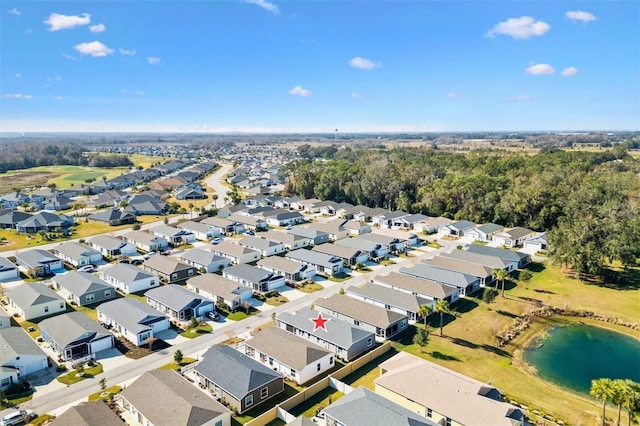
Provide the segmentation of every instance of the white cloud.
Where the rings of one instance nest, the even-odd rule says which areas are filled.
[[[288,93],[292,95],[296,95],[300,96],[305,97],[311,96],[312,92],[308,90],[303,88],[299,85],[291,89]]]
[[[61,96],[54,96],[54,100],[55,100],[59,101],[63,99],[63,97]]]
[[[588,12],[580,11],[567,11],[565,15],[566,17],[567,18],[574,22],[578,22],[579,21],[585,23],[585,24],[589,22],[596,21],[597,19],[594,15]]]
[[[22,74],[18,73],[16,73],[15,76],[17,78],[21,78],[22,76]]]
[[[364,98],[364,95],[360,93],[356,92],[352,92],[351,96],[354,98],[360,99]]]
[[[447,98],[451,99],[459,97],[459,93],[454,92],[450,92],[448,93],[447,94]]]
[[[49,31],[56,31],[64,29],[69,29],[73,28],[77,26],[88,25],[90,22],[90,14],[86,13],[83,13],[82,16],[74,15],[65,15],[54,13],[52,13],[47,20],[43,21],[46,24],[50,26]]]
[[[157,57],[148,57],[147,60],[148,63],[152,65],[155,65],[160,63],[161,61],[161,59]]]
[[[84,55],[89,55],[95,57],[102,57],[107,56],[113,53],[113,49],[109,48],[104,44],[98,41],[89,42],[81,43],[73,47],[75,50]]]
[[[525,70],[526,73],[532,75],[545,75],[554,74],[556,70],[551,66],[548,64],[536,64],[528,67]]]
[[[104,24],[99,24],[95,25],[89,26],[89,30],[94,33],[98,33],[103,32],[107,29],[106,28]]]
[[[561,73],[561,75],[566,77],[570,76],[574,76],[578,74],[579,70],[575,67],[567,67],[569,68],[565,68]]]
[[[369,70],[371,70],[382,66],[382,64],[380,63],[375,63],[368,59],[360,57],[354,57],[349,61],[349,65],[354,68]]]
[[[143,96],[146,94],[143,91],[139,90],[138,90],[134,92],[134,93],[139,96]]]
[[[4,97],[8,99],[32,99],[32,95],[24,94],[5,94]]]
[[[21,12],[15,8],[11,9],[7,11],[9,14],[16,15],[21,15]]]
[[[243,0],[247,3],[256,5],[263,8],[268,11],[271,12],[276,15],[279,15],[280,13],[278,6],[274,4],[264,0]]]
[[[136,54],[136,51],[134,50],[129,50],[121,48],[119,48],[119,52],[121,55],[132,56]]]
[[[72,60],[77,60],[77,58],[68,54],[64,52],[60,52],[61,56],[67,59]]]
[[[527,16],[523,16],[518,18],[510,18],[495,25],[492,29],[487,32],[486,36],[490,37],[494,37],[497,35],[505,35],[513,37],[515,39],[528,39],[534,36],[542,36],[550,30],[550,25],[542,21],[536,21],[533,17]]]
[[[533,96],[527,95],[521,95],[517,96],[514,96],[510,98],[510,101],[515,102],[525,101],[529,101],[533,100]]]

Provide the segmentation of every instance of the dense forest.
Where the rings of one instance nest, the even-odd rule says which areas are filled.
[[[316,198],[429,215],[471,220],[477,223],[493,222],[507,226],[523,226],[539,231],[549,231],[548,238],[553,250],[551,254],[558,262],[571,267],[578,273],[603,274],[606,263],[617,259],[625,265],[632,265],[640,255],[640,162],[628,155],[625,145],[617,145],[611,149],[598,152],[568,151],[548,149],[536,155],[528,155],[504,151],[474,151],[464,154],[446,153],[424,148],[399,148],[388,150],[344,148],[334,152],[331,159],[301,159],[286,165],[285,170],[289,177],[286,192],[309,198]]]

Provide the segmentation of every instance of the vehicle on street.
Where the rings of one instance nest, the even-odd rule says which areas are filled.
[[[243,233],[246,235],[254,236],[255,235],[254,231],[250,230],[248,230]]]
[[[11,413],[3,417],[0,421],[0,426],[11,426],[29,423],[29,422],[37,417],[37,416],[33,410],[19,410]]]
[[[161,255],[168,256],[172,253],[171,252],[170,250],[168,250],[160,252]]]
[[[94,272],[95,270],[95,269],[94,265],[85,265],[77,269],[77,272]]]
[[[292,230],[294,228],[293,225],[289,225],[285,227],[285,230]]]
[[[216,237],[217,238],[213,238],[210,242],[211,245],[215,245],[219,244],[222,240],[221,239]]]

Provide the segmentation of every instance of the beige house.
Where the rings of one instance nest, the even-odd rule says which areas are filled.
[[[210,248],[211,252],[219,256],[229,259],[234,264],[240,264],[253,262],[261,259],[261,252],[244,246],[227,241],[223,241],[215,246]]]

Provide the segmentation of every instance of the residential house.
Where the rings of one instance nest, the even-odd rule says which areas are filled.
[[[149,231],[156,236],[165,239],[171,246],[175,247],[180,246],[185,244],[189,244],[195,241],[195,235],[189,231],[171,226],[167,225],[159,225],[149,229]]]
[[[51,211],[66,210],[70,208],[73,201],[69,198],[61,194],[55,194],[45,198],[42,204],[42,208],[45,210]]]
[[[105,223],[111,226],[117,226],[125,224],[132,224],[136,222],[137,218],[135,214],[128,212],[124,212],[115,207],[111,209],[105,210],[94,213],[87,216],[87,221],[101,222]]]
[[[473,241],[488,242],[492,241],[493,237],[504,229],[503,226],[492,223],[487,223],[474,228],[468,229],[463,233],[465,240],[471,242]]]
[[[396,272],[391,272],[386,275],[377,275],[372,278],[372,282],[377,285],[383,286],[393,290],[411,294],[418,297],[435,302],[439,300],[445,300],[451,304],[459,298],[459,289],[455,287],[417,277],[407,275]]]
[[[139,425],[170,426],[180,425],[189,426],[231,426],[231,411],[219,402],[212,398],[190,383],[175,371],[159,369],[146,372],[129,385],[121,392],[118,404],[136,420]]]
[[[229,259],[232,264],[241,264],[254,262],[260,259],[261,255],[260,251],[254,250],[238,244],[228,241],[224,241],[209,249],[216,255]]]
[[[217,235],[209,226],[203,223],[191,221],[187,221],[176,224],[177,228],[189,233],[193,234],[194,238],[201,241],[207,241]]]
[[[492,270],[494,269],[503,269],[510,272],[518,267],[518,262],[506,260],[495,256],[471,252],[467,250],[454,250],[449,253],[442,252],[438,257],[457,260],[462,262],[481,265]]]
[[[422,232],[428,234],[433,234],[437,232],[440,227],[449,225],[454,222],[451,219],[443,217],[437,217],[433,218],[428,218],[424,220],[418,222],[414,224],[413,229],[417,232]]]
[[[322,201],[318,199],[312,198],[310,199],[303,199],[292,201],[289,205],[291,210],[302,210],[309,213],[319,213],[319,207],[314,209],[314,205]]]
[[[243,212],[250,208],[248,206],[241,203],[234,205],[227,205],[219,209],[218,210],[218,216],[221,218],[229,218],[233,215]]]
[[[101,252],[88,246],[85,244],[71,241],[60,244],[53,249],[53,254],[62,260],[77,268],[88,265],[91,265],[96,263],[102,261],[103,257]]]
[[[96,208],[109,207],[118,207],[121,202],[127,198],[130,194],[126,192],[113,189],[115,190],[110,190],[103,193],[98,196],[90,201],[90,203],[94,204]]]
[[[481,254],[498,257],[505,260],[513,262],[517,262],[518,268],[522,268],[531,262],[531,255],[507,249],[492,247],[477,245],[468,245],[463,248],[468,252]]]
[[[43,283],[35,283],[31,284],[23,284],[7,290],[6,295],[8,302],[15,312],[25,320],[31,320],[37,318],[55,315],[66,310],[66,305],[64,299]]]
[[[307,247],[312,245],[312,238],[285,232],[271,230],[261,235],[261,237],[269,240],[283,245],[285,250],[295,250],[301,248]]]
[[[433,308],[434,304],[433,299],[424,298],[420,296],[405,292],[397,291],[385,286],[375,284],[368,282],[361,287],[353,286],[346,288],[346,294],[351,297],[397,313],[408,317],[409,321],[417,321],[422,318],[419,312],[421,306],[426,305]]]
[[[359,236],[357,238],[377,243],[387,247],[389,253],[398,254],[404,252],[406,249],[407,241],[403,239],[376,233],[368,233]]]
[[[5,391],[13,384],[18,384],[24,376],[41,371],[48,367],[48,360],[47,356],[35,341],[26,333],[22,327],[9,327],[0,329],[0,390]]]
[[[155,274],[159,276],[160,280],[169,284],[178,283],[187,279],[197,274],[196,267],[181,262],[175,259],[165,256],[159,255],[155,255],[144,261],[142,268],[147,271]]]
[[[445,236],[460,237],[464,235],[464,232],[475,228],[476,224],[473,222],[465,220],[461,220],[459,221],[453,222],[447,225],[443,225],[438,228],[438,234],[440,237]]]
[[[200,188],[195,188],[188,186],[183,186],[175,190],[175,200],[183,200],[194,199],[192,200],[206,199],[207,197],[204,191]]]
[[[351,218],[360,222],[373,223],[373,217],[379,216],[392,213],[388,210],[383,208],[371,208],[366,206],[358,205],[351,209],[347,210],[345,213],[347,218]]]
[[[251,288],[256,292],[262,293],[274,290],[285,285],[285,277],[248,264],[240,264],[223,269],[223,277],[247,286]]]
[[[425,418],[378,394],[362,386],[357,388],[322,410],[327,425],[355,426],[368,425],[420,426],[440,426],[440,424]]]
[[[381,374],[375,381],[375,392],[415,413],[440,425],[465,426],[483,426],[487,425],[504,426],[522,426],[526,424],[524,410],[503,401],[501,391],[490,384],[484,383],[439,365],[405,352],[400,352],[380,365]]]
[[[95,357],[95,354],[103,350],[109,349],[114,347],[114,336],[109,331],[82,312],[72,312],[60,315],[53,318],[49,318],[44,320],[39,323],[40,335],[58,355],[61,360],[66,361],[76,360],[80,362]]]
[[[85,401],[69,408],[61,414],[54,418],[54,420],[48,426],[87,426],[91,425],[110,426],[122,426],[123,422],[108,405],[101,400],[95,401]]]
[[[372,217],[372,221],[373,225],[382,228],[397,228],[401,225],[397,225],[396,222],[400,222],[402,218],[409,216],[409,213],[401,211],[386,211],[383,213],[379,214]]]
[[[0,229],[15,229],[18,222],[20,222],[29,219],[32,215],[28,213],[17,211],[4,211],[6,212],[0,215]]]
[[[331,201],[327,201],[326,203],[320,206],[320,214],[327,216],[334,216],[339,215],[339,212],[355,207],[349,203],[336,203]]]
[[[10,327],[11,325],[11,316],[0,304],[0,329]]]
[[[300,213],[296,211],[282,210],[274,209],[273,211],[265,212],[264,211],[263,216],[268,226],[286,226],[299,224],[304,222],[305,220],[304,216]]]
[[[483,287],[493,282],[493,268],[480,264],[443,256],[435,256],[433,259],[423,260],[420,263],[433,266],[437,268],[458,272],[476,277],[480,280],[480,286]]]
[[[395,222],[395,224],[399,229],[406,230],[415,230],[416,225],[429,219],[429,217],[423,214],[417,213],[418,214],[413,214],[398,218]]]
[[[285,249],[283,244],[267,239],[255,236],[246,236],[242,238],[236,243],[248,248],[259,251],[263,257],[272,256],[278,254],[283,253]]]
[[[509,248],[521,247],[526,240],[533,237],[535,234],[535,232],[529,229],[521,227],[516,227],[505,231],[501,232],[495,234],[493,240],[495,244]]]
[[[213,236],[226,235],[232,235],[238,233],[244,232],[244,225],[222,218],[216,217],[209,217],[204,219],[199,223],[207,225]]]
[[[97,309],[98,321],[108,328],[113,328],[113,330],[137,346],[145,344],[148,338],[153,337],[158,333],[169,328],[170,324],[168,317],[149,306],[141,302],[137,299],[129,297],[124,297],[101,304]]]
[[[384,339],[388,339],[407,328],[408,324],[408,318],[406,314],[397,312],[363,301],[340,294],[335,294],[328,298],[318,298],[314,303],[317,309],[321,312],[329,316],[347,321],[368,331],[375,333],[377,337]]]
[[[153,196],[145,194],[137,194],[128,199],[128,205],[124,207],[124,211],[133,213],[137,215],[163,215],[167,213],[169,209],[169,205],[165,202]]]
[[[159,280],[157,275],[145,271],[133,265],[118,263],[100,272],[103,280],[113,286],[122,293],[126,294],[140,292],[159,286]]]
[[[341,258],[345,267],[352,267],[359,263],[364,264],[369,260],[369,256],[368,252],[354,248],[338,245],[330,243],[313,246],[312,251],[323,253],[333,257]]]
[[[256,231],[259,230],[263,230],[267,229],[266,221],[264,218],[245,215],[236,213],[232,215],[227,220],[243,225],[244,229]]]
[[[146,303],[150,306],[162,313],[177,321],[188,321],[192,317],[204,317],[207,313],[215,311],[214,302],[199,295],[183,287],[175,285],[165,285],[149,290],[144,294],[146,298]]]
[[[343,219],[335,219],[326,223],[319,222],[313,223],[307,226],[307,228],[316,231],[327,233],[330,241],[336,241],[345,238],[349,237],[350,231],[343,228],[343,225],[346,221]]]
[[[109,235],[99,235],[88,240],[89,246],[101,252],[103,256],[114,258],[136,255],[137,253],[136,247],[132,244],[130,244],[123,240]]]
[[[542,233],[535,237],[529,238],[524,241],[523,246],[526,250],[527,249],[531,250],[535,252],[547,250],[547,242],[546,233]]]
[[[80,306],[85,306],[110,300],[116,297],[115,287],[114,287],[101,279],[90,273],[72,271],[65,274],[57,275],[51,279],[55,289],[66,299],[72,304]]]
[[[278,327],[303,338],[331,351],[338,357],[348,362],[365,352],[373,348],[375,344],[375,333],[366,330],[349,322],[336,318],[331,318],[325,324],[325,328],[314,328],[315,324],[312,320],[318,317],[319,311],[306,307],[299,310],[294,314],[286,312],[280,313],[276,320]]]
[[[277,327],[265,327],[251,338],[243,343],[243,350],[244,354],[301,385],[309,381],[335,366],[334,358],[335,354],[330,351],[282,329]]]
[[[383,259],[389,254],[388,247],[382,244],[359,238],[346,238],[334,242],[334,245],[355,249],[367,253],[370,260],[377,262]]]
[[[16,191],[11,193],[0,196],[0,205],[5,209],[10,210],[14,210],[18,208],[22,204],[30,202],[30,197],[26,194]]]
[[[12,280],[20,277],[20,273],[18,267],[6,258],[4,257],[0,257],[0,282]]]
[[[358,236],[370,233],[372,232],[372,228],[370,224],[354,220],[345,221],[342,227],[344,230],[348,231],[349,235],[354,236]]]
[[[308,227],[293,227],[295,228],[286,231],[287,234],[298,236],[305,238],[309,238],[311,241],[311,245],[317,245],[327,243],[329,240],[329,233],[320,230],[312,229]]]
[[[342,259],[337,257],[318,252],[305,249],[300,249],[288,252],[285,256],[287,258],[300,263],[314,267],[317,272],[329,276],[335,276],[343,273],[344,265]]]
[[[264,365],[229,346],[221,345],[214,345],[203,354],[201,359],[194,368],[195,373],[201,385],[218,397],[225,400],[229,406],[241,414],[252,408],[261,404],[279,394],[284,390],[284,379],[281,374]]]
[[[296,196],[281,198],[280,198],[273,203],[274,207],[281,209],[290,209],[292,203],[296,202],[301,200],[301,198]]]
[[[46,276],[58,270],[64,270],[63,264],[61,259],[55,256],[48,251],[43,249],[30,249],[16,254],[16,263],[20,269],[28,275],[34,277]]]
[[[186,284],[186,288],[204,297],[213,300],[218,305],[227,305],[229,310],[234,312],[242,307],[244,303],[252,298],[252,290],[251,288],[228,279],[216,274],[208,273],[188,279]]]
[[[399,272],[403,274],[420,278],[458,288],[461,296],[469,295],[476,291],[480,288],[480,281],[479,277],[473,276],[468,274],[446,269],[439,268],[431,265],[422,263],[410,268],[404,267],[400,268]]]
[[[34,234],[42,231],[53,232],[57,229],[67,229],[75,223],[72,217],[62,214],[56,214],[43,211],[31,216],[30,217],[15,224],[16,231],[20,233]]]
[[[287,283],[294,285],[312,279],[316,274],[315,268],[309,265],[304,264],[279,256],[273,256],[262,259],[257,262],[257,266],[262,269],[280,276],[284,276]]]
[[[210,251],[197,248],[193,248],[183,253],[179,259],[184,263],[193,266],[199,271],[212,272],[219,272],[221,269],[230,265],[230,261],[229,259],[215,254]]]
[[[124,234],[122,237],[127,243],[132,244],[138,249],[148,252],[156,252],[164,250],[169,247],[168,241],[164,238],[146,231],[137,230]]]

